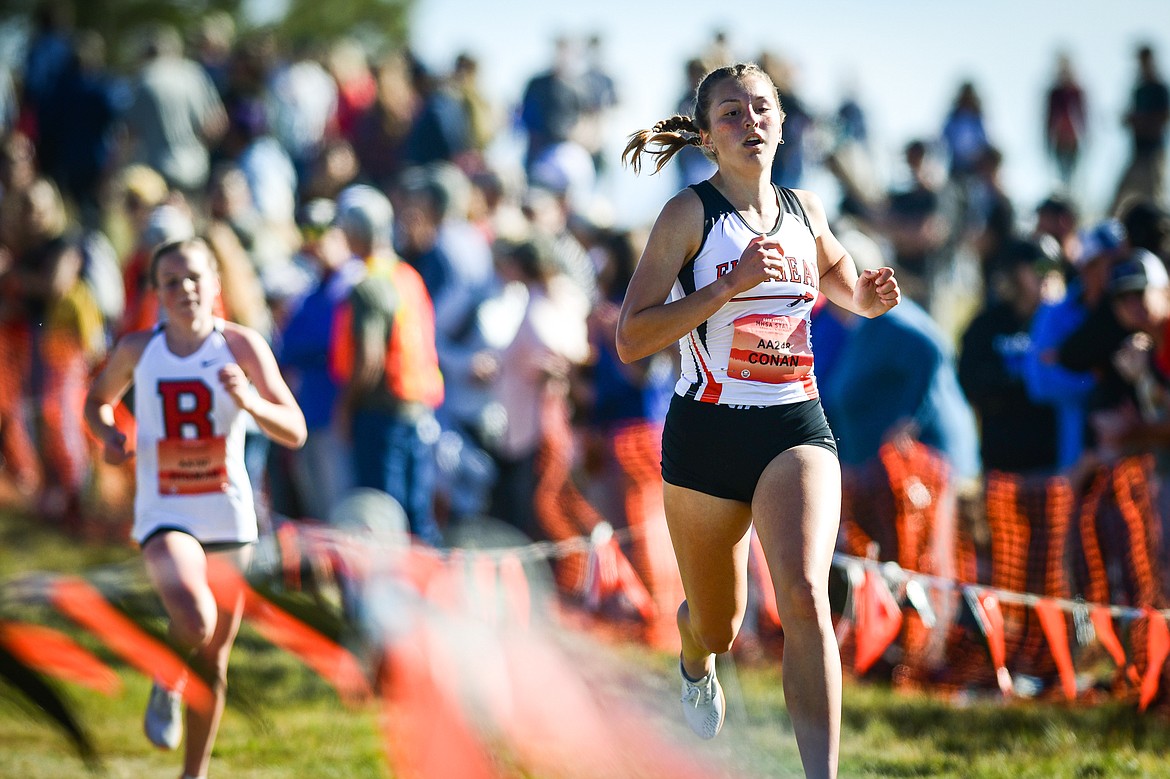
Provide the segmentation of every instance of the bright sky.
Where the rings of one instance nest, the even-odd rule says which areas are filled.
[[[418,0],[413,21],[413,47],[430,67],[447,71],[456,53],[467,49],[479,58],[487,93],[501,104],[514,105],[528,78],[550,65],[555,35],[602,34],[607,63],[618,84],[621,104],[609,127],[608,142],[615,162],[625,135],[671,113],[683,89],[683,62],[706,47],[715,29],[725,29],[737,57],[753,59],[766,48],[796,62],[801,97],[817,111],[833,111],[852,82],[868,115],[878,164],[890,170],[910,136],[936,136],[961,79],[972,78],[982,96],[991,139],[1005,152],[1005,181],[1019,208],[1028,213],[1048,192],[1052,182],[1042,149],[1042,102],[1059,48],[1069,51],[1088,97],[1090,114],[1090,144],[1081,182],[1087,211],[1105,208],[1129,150],[1119,122],[1136,74],[1134,47],[1140,41],[1153,43],[1164,75],[1170,79],[1170,1],[1155,0],[987,0],[971,2],[928,0],[773,0],[752,4],[666,0],[651,3],[620,0],[556,3],[539,0]],[[605,184],[625,223],[650,221],[674,187],[670,173],[637,178],[614,165],[615,173]],[[820,190],[825,180],[813,177],[805,185]]]

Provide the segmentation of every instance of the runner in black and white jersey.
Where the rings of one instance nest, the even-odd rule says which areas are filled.
[[[705,402],[733,405],[777,405],[819,397],[813,372],[811,343],[809,338],[811,310],[819,290],[816,241],[800,200],[792,190],[775,188],[775,199],[781,211],[766,233],[753,228],[710,180],[690,186],[703,205],[703,234],[700,251],[681,268],[671,290],[671,300],[680,300],[735,270],[745,246],[758,238],[782,246],[783,259],[776,267],[776,276],[734,296],[681,339],[682,370],[676,393]]]
[[[815,379],[809,312],[818,293],[864,317],[878,316],[898,304],[900,293],[890,267],[858,273],[852,260],[829,229],[821,200],[810,192],[774,188],[769,176],[784,116],[774,83],[757,65],[740,64],[711,71],[697,88],[695,117],[674,116],[632,136],[623,157],[638,171],[643,153],[656,157],[656,171],[685,146],[699,145],[719,166],[710,180],[681,191],[666,204],[656,222],[626,295],[617,330],[618,355],[631,362],[679,342],[684,366],[663,431],[663,474],[667,519],[687,598],[678,610],[684,714],[696,733],[710,739],[722,728],[726,704],[715,674],[714,655],[730,650],[746,611],[748,536],[754,522],[771,571],[785,637],[783,677],[786,698],[806,775],[820,777],[836,775],[840,732],[841,666],[831,621],[827,585],[840,517],[841,479],[834,440],[821,408]]]

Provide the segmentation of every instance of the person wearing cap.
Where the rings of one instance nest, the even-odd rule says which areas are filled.
[[[153,209],[164,202],[170,193],[165,180],[157,171],[145,164],[130,164],[123,169],[118,178],[119,188],[122,194],[121,204],[132,231],[137,234],[142,232]]]
[[[393,247],[394,211],[388,198],[379,189],[366,185],[354,185],[339,193],[335,223],[345,238],[350,252],[365,263],[365,276],[353,286],[333,321],[330,341],[329,370],[341,386],[339,423],[347,431],[351,443],[354,486],[382,490],[403,505],[413,535],[422,542],[437,547],[444,542],[434,515],[435,449],[440,430],[434,412],[443,400],[444,386],[437,360],[433,303],[418,272],[398,256]]]
[[[991,301],[976,315],[962,335],[958,365],[959,381],[978,418],[980,434],[980,453],[984,473],[996,470],[1015,473],[1049,475],[1055,470],[1057,459],[1057,432],[1055,411],[1051,405],[1035,402],[1028,394],[1024,378],[1024,360],[1031,347],[1030,326],[1040,303],[1062,293],[1059,257],[1055,250],[1049,251],[1038,241],[1013,239],[1004,247],[998,265],[989,272],[996,291]]]
[[[500,282],[494,266],[491,247],[481,232],[466,219],[471,184],[464,173],[451,163],[436,163],[409,169],[400,177],[397,194],[396,247],[404,260],[418,270],[434,303],[436,348],[444,383],[444,402],[436,415],[441,427],[438,492],[441,514],[448,525],[486,512],[490,495],[490,458],[481,447],[485,417],[490,416],[491,390],[477,356],[484,348],[478,311],[498,290]]]
[[[1105,501],[1094,507],[1097,538],[1109,538],[1109,544],[1100,543],[1105,569],[1121,571],[1121,581],[1109,581],[1109,590],[1120,589],[1116,596],[1140,605],[1166,596],[1166,583],[1161,574],[1159,541],[1170,529],[1170,496],[1164,486],[1170,478],[1170,337],[1170,275],[1161,259],[1145,249],[1134,249],[1114,267],[1109,286],[1110,302],[1119,322],[1130,332],[1110,359],[1124,385],[1125,395],[1111,408],[1094,411],[1090,416],[1098,457],[1106,467],[1099,481]],[[1126,487],[1118,489],[1118,474],[1123,474]],[[1149,565],[1135,564],[1145,557]]]
[[[334,225],[337,203],[328,199],[311,199],[297,210],[298,224],[304,240],[300,256],[312,265],[316,278],[304,295],[290,304],[279,337],[278,362],[305,416],[308,433],[304,446],[297,450],[289,450],[277,472],[289,481],[286,490],[272,489],[274,509],[288,516],[300,516],[324,520],[345,495],[353,481],[349,443],[338,432],[336,413],[341,386],[327,368],[332,324],[340,306],[348,298],[353,286],[366,275],[364,263],[349,250],[343,234]]]
[[[1132,330],[1145,329],[1149,324],[1142,315],[1148,316],[1156,312],[1131,310],[1122,304],[1133,300],[1125,297],[1126,293],[1149,292],[1157,292],[1169,286],[1165,264],[1157,255],[1143,248],[1135,248],[1125,259],[1114,266],[1110,275],[1108,290],[1111,302],[1118,314],[1121,322]],[[1149,303],[1149,299],[1141,298],[1144,303]]]
[[[1144,249],[1136,249],[1114,268],[1109,285],[1110,301],[1119,322],[1131,333],[1114,356],[1113,361],[1123,379],[1133,388],[1136,408],[1125,404],[1118,415],[1094,421],[1103,445],[1116,452],[1128,447],[1170,443],[1170,425],[1155,423],[1163,421],[1170,406],[1166,386],[1170,381],[1170,339],[1166,336],[1170,325],[1170,278],[1163,262],[1155,255]]]
[[[1071,256],[1073,274],[1062,299],[1042,303],[1036,312],[1031,327],[1031,347],[1025,357],[1025,383],[1032,401],[1049,404],[1056,410],[1058,429],[1057,467],[1066,472],[1078,465],[1086,448],[1087,414],[1095,392],[1102,380],[1093,370],[1100,365],[1108,366],[1108,357],[1125,334],[1113,317],[1106,295],[1110,269],[1123,248],[1124,234],[1120,224],[1113,219],[1079,230]]]

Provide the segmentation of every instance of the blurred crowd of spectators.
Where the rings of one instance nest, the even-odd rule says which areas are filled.
[[[635,425],[652,443],[675,379],[674,353],[623,366],[612,347],[616,313],[643,242],[643,228],[615,224],[596,184],[608,165],[604,141],[620,88],[606,70],[601,38],[561,39],[547,71],[532,75],[517,106],[494,105],[479,82],[476,55],[461,53],[446,71],[427,67],[407,48],[372,53],[352,38],[291,47],[268,32],[238,34],[229,16],[211,14],[186,37],[164,26],[150,30],[130,73],[107,67],[101,38],[44,12],[35,19],[21,67],[0,88],[0,450],[7,475],[47,519],[81,518],[98,479],[80,416],[87,379],[119,334],[155,324],[156,311],[143,269],[154,245],[189,233],[206,236],[220,264],[223,314],[269,337],[310,424],[309,446],[293,454],[253,442],[250,467],[275,515],[326,519],[350,487],[378,486],[400,501],[418,538],[440,545],[446,529],[488,514],[536,537],[586,534],[600,517],[623,524],[622,482],[633,478],[614,444]],[[1044,138],[1052,160],[1052,196],[1022,209],[1001,182],[1002,155],[986,129],[977,83],[961,83],[936,137],[905,139],[905,165],[889,183],[879,180],[869,144],[863,95],[849,96],[831,116],[810,110],[783,55],[754,54],[779,87],[787,117],[773,178],[779,186],[799,186],[812,166],[830,171],[841,186],[834,227],[860,265],[894,264],[907,300],[887,318],[858,321],[826,304],[816,315],[817,374],[845,467],[862,467],[892,437],[909,436],[943,453],[962,492],[991,470],[1080,477],[1097,464],[1136,451],[1163,451],[1170,440],[1170,289],[1163,266],[1170,256],[1164,168],[1169,99],[1152,49],[1141,47],[1124,125],[1132,135],[1132,159],[1117,161],[1117,189],[1109,214],[1084,214],[1077,182],[1089,102],[1069,57],[1060,56],[1047,100]],[[441,393],[407,395],[384,376],[392,365],[356,324],[379,296],[395,325],[418,306],[441,373]],[[677,109],[689,114],[695,83],[710,68],[741,57],[720,33],[682,67],[686,81]],[[709,176],[711,164],[694,148],[673,167],[681,186]],[[527,140],[519,160],[503,165],[490,150],[513,133]],[[416,296],[388,268],[399,261],[416,271],[426,291]],[[358,340],[339,355],[339,314]]]

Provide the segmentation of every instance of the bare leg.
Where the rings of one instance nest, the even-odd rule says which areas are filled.
[[[206,774],[212,748],[226,699],[226,671],[231,648],[239,628],[243,609],[242,592],[230,609],[221,609],[217,604],[207,581],[207,556],[197,540],[184,533],[173,532],[162,534],[151,540],[144,551],[148,572],[170,618],[170,630],[177,643],[190,650],[194,666],[208,679],[213,695],[212,710],[203,713],[187,707],[184,773],[192,777]],[[252,547],[214,553],[229,560],[241,570],[245,569],[252,556]]]
[[[792,722],[806,777],[835,777],[839,754],[841,707],[841,669],[839,649],[833,631],[828,594],[828,581],[839,523],[841,499],[840,464],[830,451],[814,446],[798,446],[777,456],[762,475],[753,500],[754,521],[771,571],[784,633],[783,681],[785,700]]]
[[[695,680],[712,670],[715,655],[729,650],[743,621],[747,597],[747,563],[751,517],[749,507],[744,503],[715,497],[666,483],[664,493],[667,522],[678,565],[686,599],[678,610],[678,622],[682,646],[682,663],[687,675]]]

